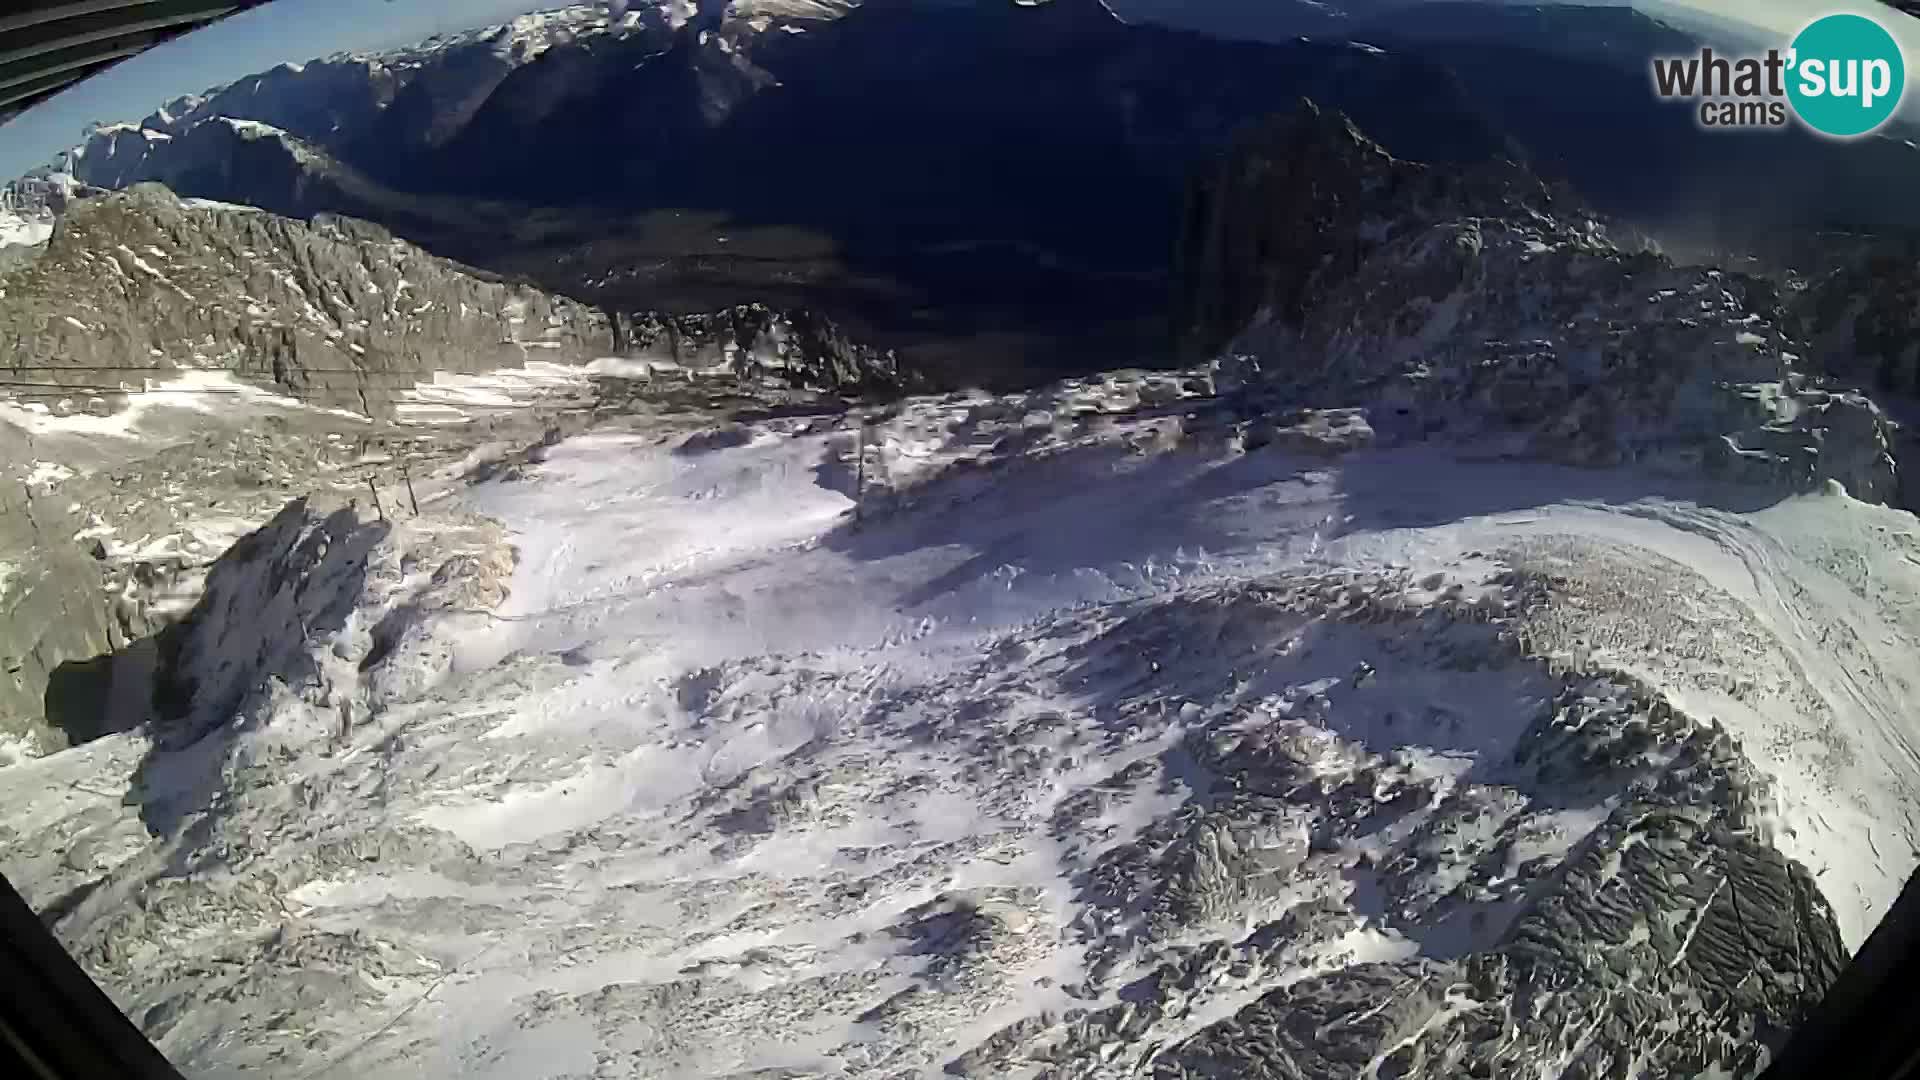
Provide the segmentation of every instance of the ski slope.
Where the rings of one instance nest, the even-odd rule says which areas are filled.
[[[1688,714],[1726,725],[1780,784],[1781,848],[1816,869],[1851,947],[1860,944],[1920,859],[1913,816],[1920,775],[1908,658],[1920,639],[1920,533],[1908,515],[1828,492],[1742,513],[1679,497],[1632,475],[1534,465],[1436,461],[1427,449],[1354,455],[1327,467],[1285,458],[1137,457],[1103,447],[1074,452],[942,504],[823,543],[850,516],[852,499],[815,481],[821,458],[846,456],[849,437],[766,435],[748,446],[680,457],[638,436],[594,435],[559,447],[537,483],[481,489],[473,507],[506,523],[523,555],[506,618],[472,650],[471,667],[511,652],[645,653],[665,670],[694,670],[750,656],[825,651],[866,658],[908,639],[915,654],[972,656],[982,643],[1060,610],[1278,574],[1337,570],[1428,577],[1479,587],[1497,571],[1496,552],[1554,538],[1621,554],[1643,580],[1617,582],[1615,621],[1584,650],[1586,666],[1632,672],[1665,689]],[[910,434],[873,451],[881,471],[915,451]]]

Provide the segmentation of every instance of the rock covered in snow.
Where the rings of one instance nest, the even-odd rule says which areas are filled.
[[[745,383],[764,381],[796,389],[848,394],[876,391],[900,392],[923,382],[912,371],[903,369],[893,353],[854,342],[828,317],[806,310],[776,310],[762,304],[745,304],[710,314],[676,316],[650,311],[614,317],[615,346],[620,355],[646,362],[660,362],[660,370],[717,371]]]
[[[1512,167],[1455,174],[1397,162],[1336,117],[1310,109],[1267,130],[1195,197],[1186,312],[1209,365],[1070,380],[1025,394],[917,397],[853,415],[792,416],[787,403],[904,386],[897,364],[809,314],[748,305],[705,317],[598,314],[438,263],[353,220],[300,224],[139,191],[87,208],[0,311],[42,348],[172,349],[332,401],[313,352],[347,365],[367,412],[383,378],[484,370],[550,342],[616,384],[625,432],[556,426],[502,469],[470,468],[458,502],[373,524],[364,510],[296,500],[217,559],[188,615],[150,641],[156,722],[24,767],[0,787],[0,854],[74,954],[183,1068],[410,1076],[546,1054],[580,1075],[1238,1076],[1754,1075],[1833,978],[1908,852],[1867,865],[1824,831],[1859,819],[1851,770],[1875,760],[1871,711],[1907,714],[1886,664],[1907,658],[1892,517],[1836,496],[1801,520],[1643,496],[1647,475],[1621,468],[1586,506],[1564,470],[1458,466],[1402,443],[1518,433],[1510,452],[1588,465],[1723,466],[1884,493],[1886,425],[1870,400],[1801,379],[1761,283],[1621,251],[1577,209]],[[222,467],[296,487],[381,455],[311,452],[296,436]],[[1751,602],[1654,548],[1723,559],[1742,581],[1818,582]],[[239,443],[207,439],[128,476],[211,475]],[[85,564],[20,611],[43,619],[90,598]],[[1847,651],[1844,694],[1808,662],[1814,640]],[[1821,802],[1796,770],[1807,745],[1820,748]],[[238,137],[286,149],[279,133],[219,122]],[[61,520],[48,559],[81,557]],[[307,319],[306,337],[245,337]],[[70,310],[80,337],[44,336]]]
[[[1682,267],[1653,252],[1623,250],[1583,207],[1510,163],[1449,170],[1396,159],[1336,113],[1307,103],[1251,133],[1191,190],[1181,260],[1180,322],[1190,356],[1221,350],[1264,355],[1267,386],[1277,399],[1367,408],[1372,425],[1398,437],[1493,441],[1526,455],[1592,466],[1641,461],[1659,469],[1703,469],[1806,488],[1834,479],[1861,499],[1897,498],[1893,428],[1875,405],[1861,395],[1813,386],[1819,368],[1803,360],[1776,288],[1765,280],[1703,267]]]
[[[247,208],[182,199],[149,185],[75,202],[47,250],[0,278],[0,365],[21,370],[0,399],[0,444],[11,458],[6,492],[34,502],[0,536],[0,604],[22,616],[14,637],[0,641],[0,659],[11,673],[10,710],[0,730],[30,754],[97,737],[106,703],[91,692],[91,671],[116,649],[160,629],[189,604],[219,544],[265,519],[292,496],[312,496],[328,510],[365,495],[369,479],[386,489],[387,509],[399,507],[408,465],[420,481],[501,439],[493,458],[534,440],[568,410],[617,416],[673,397],[691,406],[777,404],[899,392],[915,383],[890,354],[851,342],[828,319],[749,306],[710,317],[623,316],[616,322],[576,301],[490,278],[424,252],[363,221],[326,216],[305,224]],[[47,689],[67,664],[79,693]]]
[[[174,715],[166,736],[186,745],[234,719],[271,678],[296,686],[321,677],[327,660],[315,654],[314,643],[343,629],[365,590],[369,559],[387,529],[362,523],[350,509],[314,515],[303,500],[295,500],[260,529],[245,536],[221,557],[210,572],[202,598],[186,619],[170,628],[162,641],[156,696]]]

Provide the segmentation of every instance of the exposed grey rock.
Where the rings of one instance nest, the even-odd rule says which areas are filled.
[[[583,305],[521,286],[486,280],[397,240],[375,226],[343,218],[304,224],[256,211],[186,205],[163,188],[145,186],[82,203],[68,213],[42,259],[0,279],[0,367],[63,387],[111,387],[186,369],[222,369],[279,385],[303,399],[383,415],[397,394],[434,371],[467,372],[515,366],[532,359],[576,362],[608,353],[612,342],[605,317]]]
[[[1499,764],[1449,794],[1363,747],[1357,696],[1303,702],[1305,723],[1226,724],[1189,737],[1191,802],[1090,867],[1081,931],[1115,962],[1133,948],[1125,929],[1142,926],[1146,942],[1215,939],[1210,945],[1166,948],[1153,972],[1120,994],[1126,1004],[1005,1030],[954,1065],[965,1076],[1042,1063],[1045,1077],[1095,1076],[1108,1048],[1130,1056],[1143,1032],[1177,1025],[1198,993],[1310,962],[1307,948],[1376,925],[1423,939],[1421,959],[1349,965],[1292,981],[1140,1060],[1149,1075],[1168,1077],[1496,1077],[1550,1070],[1585,1078],[1617,1075],[1632,1062],[1657,1075],[1755,1075],[1836,977],[1846,958],[1831,911],[1806,870],[1766,842],[1767,782],[1724,731],[1699,724],[1648,689],[1614,675],[1568,677]],[[1511,664],[1510,635],[1471,622],[1444,629],[1427,613],[1383,607],[1365,583],[1349,581],[1195,598],[1228,633],[1192,636],[1234,665],[1239,643],[1286,624],[1289,609],[1322,610],[1358,625],[1422,625],[1454,639],[1489,635],[1480,665]],[[1561,860],[1518,862],[1511,852],[1551,805],[1597,805],[1613,793],[1618,805]],[[1235,914],[1261,910],[1261,891],[1306,889],[1335,869],[1353,888],[1345,901],[1299,903],[1281,920],[1239,937]],[[1151,624],[1130,622],[1100,644],[1102,653],[1133,654]],[[1172,672],[1185,663],[1173,641],[1159,639],[1147,648]],[[1388,837],[1385,852],[1355,857],[1354,845],[1364,836]],[[1527,604],[1558,607],[1563,595],[1543,583]],[[1290,821],[1298,839],[1262,842]]]
[[[33,717],[33,723],[0,721],[0,734],[25,743],[17,748],[33,754],[52,752],[66,742],[58,733],[38,726],[44,714],[44,695],[55,670],[68,661],[107,654],[145,632],[145,625],[125,626],[115,616],[104,569],[71,539],[80,526],[61,501],[33,498],[24,486],[0,483],[0,550],[7,552],[5,572],[0,577],[0,718]],[[88,682],[103,697],[111,680],[111,670],[101,669]],[[98,710],[104,703],[97,699],[88,706]]]
[[[1826,268],[1804,279],[1789,278],[1782,293],[1794,320],[1794,332],[1811,343],[1810,358],[1835,379],[1868,388],[1897,414],[1893,455],[1902,462],[1920,461],[1920,430],[1916,429],[1913,400],[1920,395],[1920,301],[1920,250],[1911,238],[1874,240],[1854,237],[1829,245],[1811,265]],[[1920,467],[1902,469],[1900,505],[1920,508]]]
[[[1293,452],[1330,456],[1367,447],[1374,442],[1375,434],[1361,409],[1312,410],[1301,409],[1281,412],[1248,422],[1241,433],[1240,444],[1246,450],[1256,450],[1270,445]]]
[[[1920,256],[1909,246],[1882,246],[1857,251],[1836,266],[1805,281],[1791,295],[1794,314],[1799,318],[1802,331],[1819,346],[1816,354],[1833,374],[1910,398],[1920,393],[1920,263]]]
[[[294,500],[264,526],[235,544],[214,566],[201,599],[185,620],[170,629],[163,644],[163,662],[157,694],[178,713],[179,725],[168,737],[191,743],[212,726],[228,723],[268,677],[295,683],[312,680],[310,642],[341,629],[362,594],[372,550],[386,532],[385,524],[363,524],[354,512],[343,509],[324,516],[311,513],[304,500]]]
[[[1501,162],[1474,168],[1438,168],[1396,159],[1364,135],[1344,115],[1303,99],[1295,109],[1248,127],[1212,166],[1199,169],[1188,189],[1175,271],[1178,292],[1173,317],[1187,359],[1207,360],[1261,314],[1297,325],[1388,242],[1421,232],[1438,221],[1473,215],[1498,216],[1544,210],[1554,204],[1546,187],[1518,166]],[[1450,282],[1439,281],[1437,299],[1450,290]]]
[[[352,1049],[369,1075],[415,1074],[432,1055],[497,1053],[496,1031],[591,1034],[597,1071],[625,1075],[798,1075],[748,1058],[766,1044],[801,1046],[847,1075],[1409,1077],[1755,1073],[1844,961],[1835,919],[1807,871],[1773,849],[1766,785],[1739,745],[1632,678],[1586,661],[1586,637],[1627,637],[1663,566],[1592,605],[1597,586],[1557,573],[1559,557],[1624,578],[1606,552],[1576,544],[1499,553],[1511,569],[1479,597],[1446,590],[1446,574],[1298,573],[1111,592],[1004,626],[952,666],[751,649],[664,678],[579,727],[510,723],[509,714],[595,708],[575,676],[608,660],[653,674],[644,651],[605,659],[574,639],[453,676],[452,646],[495,618],[514,560],[497,527],[427,515],[417,530],[318,500],[293,503],[217,561],[191,614],[152,642],[161,723],[125,794],[138,823],[104,805],[0,838],[69,946],[151,1035],[191,1068],[306,1072]],[[1867,399],[1797,384],[1760,288],[1622,253],[1511,169],[1463,180],[1405,166],[1315,113],[1281,140],[1289,173],[1244,181],[1252,237],[1214,228],[1193,256],[1221,291],[1192,298],[1202,336],[1253,318],[1260,359],[973,401],[960,422],[914,429],[898,476],[858,474],[869,512],[976,499],[1001,467],[1070,466],[1077,448],[1156,468],[1207,465],[1194,446],[1336,454],[1392,439],[1522,433],[1525,452],[1589,464],[1695,450],[1730,432],[1724,463],[1882,492],[1885,425]],[[537,295],[560,354],[597,346],[658,366],[609,380],[623,408],[694,406],[671,468],[758,444],[764,430],[725,421],[715,402],[770,409],[901,387],[899,366],[805,314],[743,306],[709,317],[597,316]],[[246,267],[195,260],[198,213],[151,192],[153,215],[58,258],[153,280],[100,293],[121,324],[155,312],[152,339],[123,328],[114,348],[179,338],[193,361],[259,375],[258,340],[203,356],[201,290]],[[312,285],[239,299],[293,323],[368,277],[387,298],[390,237],[346,221],[261,226],[262,261]],[[343,455],[269,433],[238,456],[239,439],[177,447],[110,478],[123,487],[179,469],[271,493],[335,472]],[[434,330],[474,345],[533,319],[512,289],[436,264],[440,296],[496,299],[488,313]],[[41,615],[111,573],[62,527]],[[475,850],[427,822],[547,817],[536,837]],[[349,363],[365,408],[378,371],[407,379],[442,365],[395,331],[383,366]],[[557,421],[528,448],[470,476],[535,480],[569,427]],[[309,362],[325,331],[266,374],[312,400],[338,400]],[[427,1004],[443,986],[487,1017],[450,1025]],[[687,790],[664,741],[710,746]],[[797,420],[778,436],[811,438],[869,420]],[[1291,234],[1272,198],[1305,200],[1307,228]],[[1692,366],[1668,384],[1649,365],[1672,353]],[[34,332],[63,309],[29,292]],[[343,298],[335,328],[375,320]],[[986,574],[995,547],[947,575]],[[1635,304],[1658,313],[1642,337]]]

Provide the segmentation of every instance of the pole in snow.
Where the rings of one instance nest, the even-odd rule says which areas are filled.
[[[864,486],[866,422],[864,416],[859,416],[855,445],[856,469],[853,516],[856,523],[861,521]]]

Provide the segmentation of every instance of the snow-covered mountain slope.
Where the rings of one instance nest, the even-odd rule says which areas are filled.
[[[342,53],[299,64],[285,64],[242,80],[170,101],[137,124],[106,124],[79,148],[78,166],[86,172],[112,153],[98,138],[129,127],[174,137],[208,120],[221,116],[262,121],[328,148],[375,128],[392,111],[400,122],[380,128],[387,137],[404,137],[407,146],[430,145],[450,137],[510,74],[562,44],[589,44],[594,38],[635,36],[661,41],[687,22],[697,7],[689,0],[664,0],[658,3],[579,4],[532,12],[499,24],[432,38],[409,47],[374,53]]]
[[[37,246],[45,243],[51,235],[58,216],[65,208],[77,185],[72,176],[49,171],[46,175],[26,177],[0,184],[0,248]]]
[[[120,471],[75,472],[62,447],[179,437],[182,412],[135,396],[104,416],[1,410],[0,500],[0,594],[31,633],[0,636],[16,699],[55,705],[88,741],[0,774],[0,866],[133,1019],[194,1075],[1242,1077],[1756,1075],[1920,863],[1913,651],[1920,642],[1920,526],[1902,509],[1901,426],[1802,344],[1768,283],[1622,248],[1578,201],[1512,164],[1452,170],[1398,160],[1334,113],[1308,104],[1256,131],[1197,179],[1184,214],[1180,319],[1195,366],[1066,380],[1028,393],[901,397],[900,367],[821,321],[750,304],[704,317],[613,317],[465,273],[353,221],[303,225],[145,190],[81,205],[27,271],[0,277],[0,313],[29,351],[87,365],[158,349],[170,376],[219,378],[237,413]],[[390,435],[430,442],[443,467],[418,491],[320,421],[365,422],[230,380],[230,366],[300,389],[296,360],[361,353],[392,382]],[[107,616],[137,609],[163,563],[193,564],[166,600],[192,609],[56,658],[42,627],[92,627],[90,582],[125,581]],[[208,567],[197,528],[217,509],[231,534],[307,488]],[[605,330],[609,355],[495,372],[545,340],[584,350]],[[447,319],[433,335],[398,298],[419,288]],[[504,415],[520,448],[487,458],[476,443]],[[281,133],[215,121],[253,146],[294,147]],[[1085,4],[1042,24],[1075,41]]]
[[[52,234],[54,222],[51,214],[30,210],[0,209],[0,247],[17,246],[32,246],[44,243]]]
[[[1752,1075],[1884,909],[1917,860],[1910,654],[1920,636],[1920,535],[1910,516],[1826,492],[1741,510],[1736,495],[1634,472],[1466,462],[1427,448],[1359,449],[1326,417],[1251,449],[1207,370],[1066,384],[1025,396],[915,399],[874,418],[775,419],[712,429],[636,421],[560,442],[446,510],[387,527],[289,510],[225,559],[170,655],[174,722],[9,770],[0,801],[5,868],[93,973],[178,1062],[204,1076],[257,1067],[299,1075],[977,1075],[1116,1076],[1535,1075],[1577,1070]]]

